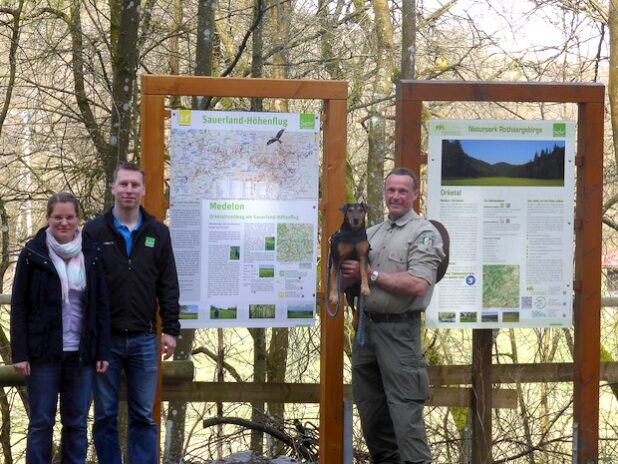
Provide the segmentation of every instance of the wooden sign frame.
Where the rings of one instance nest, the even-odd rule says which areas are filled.
[[[600,340],[602,213],[604,120],[604,85],[595,83],[546,83],[419,81],[406,80],[397,82],[396,107],[396,144],[395,165],[408,167],[419,174],[421,164],[427,164],[427,157],[421,153],[422,106],[424,101],[477,102],[537,102],[576,103],[578,107],[576,165],[577,169],[575,226],[574,323],[575,330],[573,448],[576,463],[598,462],[599,414]],[[492,340],[491,329],[473,330],[473,350],[472,363],[474,399],[472,406],[473,427],[472,462],[476,464],[491,463],[491,388]]]
[[[165,100],[166,96],[192,96],[322,100],[324,105],[322,122],[323,138],[321,185],[322,196],[320,207],[322,212],[321,245],[321,255],[323,259],[328,256],[328,237],[338,229],[341,216],[338,208],[345,202],[345,177],[347,130],[347,107],[348,87],[346,81],[280,80],[272,79],[230,78],[183,76],[141,75],[141,162],[146,175],[146,195],[144,199],[144,207],[161,221],[164,217],[167,204],[164,194]],[[320,418],[320,463],[341,463],[343,458],[343,312],[339,311],[335,317],[328,316],[322,304],[321,313]],[[157,391],[157,398],[154,416],[160,426],[161,376]],[[326,265],[321,265],[321,288],[325,289]]]

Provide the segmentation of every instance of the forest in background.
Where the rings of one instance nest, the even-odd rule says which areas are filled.
[[[384,174],[392,165],[394,146],[394,82],[400,79],[547,82],[603,82],[607,89],[605,157],[604,244],[607,256],[616,254],[617,206],[616,171],[618,118],[617,99],[618,1],[574,0],[331,0],[141,0],[41,0],[0,0],[0,113],[0,293],[10,293],[13,264],[22,245],[44,222],[43,205],[52,191],[69,190],[81,198],[87,218],[100,214],[111,202],[110,186],[113,169],[120,160],[139,161],[139,75],[162,74],[305,79],[341,79],[349,81],[348,118],[348,196],[371,204],[370,223],[383,218],[382,191]],[[319,382],[319,323],[317,328],[183,331],[176,358],[194,360],[197,381]],[[518,391],[518,410],[494,410],[494,462],[550,463],[570,461],[572,445],[572,384],[521,384],[508,385]],[[254,421],[284,419],[317,424],[317,408],[311,405],[190,403],[179,401],[164,404],[163,454],[167,462],[213,459],[247,447],[259,454],[276,453],[276,446],[258,432],[221,439],[228,429],[202,427],[201,420],[221,416],[241,416]],[[496,331],[493,363],[572,362],[573,330],[505,330]],[[491,104],[430,102],[424,106],[424,119],[576,119],[576,106],[561,104]],[[427,410],[428,430],[437,463],[467,462],[471,450],[468,409],[433,407]],[[6,386],[0,390],[0,445],[5,463],[24,462],[25,425],[24,391]],[[320,111],[320,102],[172,97],[166,103],[171,108],[270,111]],[[471,352],[471,331],[425,331],[425,350],[430,364],[468,364]],[[612,413],[617,405],[615,385],[602,385],[600,455],[618,462],[618,418]],[[618,315],[614,308],[603,308],[602,360],[618,358]],[[10,364],[7,305],[0,312],[0,354],[3,363]],[[361,431],[355,426],[354,445],[363,460]]]

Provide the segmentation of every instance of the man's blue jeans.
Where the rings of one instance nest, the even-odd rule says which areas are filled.
[[[30,414],[26,458],[27,464],[52,463],[52,441],[58,398],[60,394],[60,411],[62,427],[61,444],[61,460],[63,464],[84,464],[87,450],[87,420],[92,382],[93,369],[89,366],[79,366],[76,352],[74,357],[68,357],[60,362],[31,365],[31,374],[25,377],[27,389]]]
[[[136,336],[120,336],[112,335],[110,363],[107,374],[95,376],[94,387],[95,421],[93,428],[93,435],[99,464],[121,464],[122,460],[118,431],[118,409],[121,372],[123,368],[126,376],[128,412],[127,462],[131,464],[157,464],[158,429],[152,417],[156,390],[158,357],[155,334],[144,334]]]

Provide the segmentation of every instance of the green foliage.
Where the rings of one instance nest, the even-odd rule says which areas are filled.
[[[609,362],[614,361],[614,358],[610,351],[602,344],[601,343],[600,350],[600,360],[603,362]]]
[[[469,408],[455,407],[450,407],[449,410],[455,424],[456,428],[460,434],[464,432],[469,420],[470,410]]]

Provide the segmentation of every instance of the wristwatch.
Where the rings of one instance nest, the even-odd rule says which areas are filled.
[[[379,272],[376,270],[375,270],[371,273],[370,277],[370,281],[372,282],[376,282],[378,278]]]

